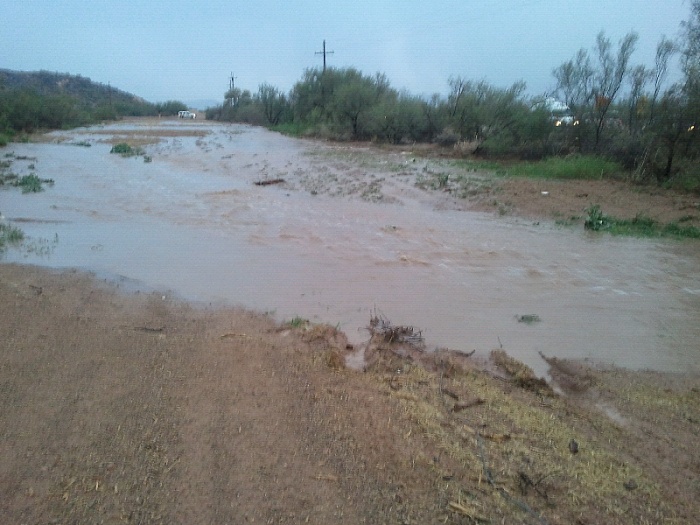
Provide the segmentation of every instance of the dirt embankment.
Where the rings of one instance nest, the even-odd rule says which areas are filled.
[[[0,514],[6,523],[564,523],[694,523],[700,518],[699,462],[694,446],[700,420],[699,378],[598,370],[552,359],[553,374],[568,396],[557,395],[501,352],[494,353],[493,372],[483,371],[468,358],[445,352],[430,353],[396,343],[403,329],[389,330],[393,337],[374,339],[366,372],[345,370],[342,357],[348,350],[343,335],[329,327],[281,328],[267,318],[238,310],[198,310],[159,294],[123,295],[88,276],[0,264]]]

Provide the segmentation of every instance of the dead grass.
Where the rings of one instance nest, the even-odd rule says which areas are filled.
[[[451,485],[446,490],[451,501],[466,502],[474,521],[500,522],[507,515],[506,522],[548,523],[654,523],[663,515],[672,523],[683,523],[683,519],[677,519],[662,487],[649,471],[620,452],[620,445],[625,443],[625,432],[603,413],[576,405],[533,380],[532,372],[500,350],[491,355],[499,365],[507,369],[510,379],[500,379],[449,353],[424,358],[422,363],[397,360],[397,353],[384,344],[372,369],[373,377],[382,383],[386,394],[398,403],[423,440],[427,449],[434,451],[433,464],[437,485]],[[473,404],[458,413],[453,409],[457,401],[474,399],[484,400]],[[570,445],[573,439],[578,446],[573,453]]]

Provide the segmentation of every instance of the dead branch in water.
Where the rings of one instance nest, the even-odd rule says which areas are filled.
[[[265,186],[269,185],[280,184],[285,182],[285,179],[281,178],[276,178],[274,179],[268,179],[254,182],[255,185],[260,186]]]

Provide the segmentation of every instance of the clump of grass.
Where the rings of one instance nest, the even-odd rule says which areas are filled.
[[[516,176],[541,179],[582,180],[598,180],[616,175],[622,171],[617,163],[595,156],[577,155],[563,158],[557,157],[552,157],[536,162],[529,162],[512,165],[508,170],[509,174]]]
[[[645,237],[662,237],[691,238],[696,239],[700,238],[700,229],[691,225],[682,225],[683,220],[675,221],[664,225],[646,216],[639,215],[631,219],[620,219],[604,215],[599,205],[592,205],[586,210],[588,215],[584,224],[584,228],[593,231],[606,231],[612,234]]]
[[[136,156],[144,154],[144,150],[139,147],[133,147],[127,143],[118,143],[111,148],[110,153],[122,155],[120,156],[125,157],[129,157]]]
[[[292,320],[289,321],[289,325],[293,328],[302,328],[308,325],[310,321],[299,316],[295,316]]]
[[[24,233],[20,229],[15,227],[8,224],[0,223],[0,250],[4,250],[8,244],[16,244],[20,242],[24,239]]]

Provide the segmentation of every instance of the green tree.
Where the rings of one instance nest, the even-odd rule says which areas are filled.
[[[272,85],[263,82],[259,87],[256,100],[261,106],[266,119],[269,125],[278,125],[284,113],[288,108],[287,100],[284,94]]]
[[[178,114],[179,111],[186,111],[188,108],[183,102],[175,100],[171,100],[164,102],[155,104],[155,109],[158,114],[161,115],[173,116]]]

